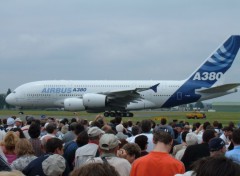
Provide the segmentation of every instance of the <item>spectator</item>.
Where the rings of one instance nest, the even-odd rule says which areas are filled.
[[[72,123],[71,123],[69,127],[69,131],[62,137],[62,141],[65,143],[72,141],[77,138],[77,136],[74,132],[75,128],[76,128],[77,124],[78,123],[74,122]]]
[[[56,137],[57,129],[57,127],[55,123],[53,122],[48,124],[47,124],[46,128],[47,134],[43,136],[40,138],[42,146],[46,146],[45,145],[48,139]]]
[[[232,135],[232,139],[234,147],[232,150],[226,152],[225,156],[230,159],[231,159],[235,162],[239,164],[240,164],[240,151],[239,153],[240,147],[240,129],[237,129],[233,131]]]
[[[228,148],[231,142],[231,140],[230,140],[232,136],[233,130],[233,128],[231,127],[224,127],[223,130],[223,134],[220,136],[221,140],[222,138],[225,143],[226,147],[227,148]]]
[[[29,128],[28,133],[30,137],[30,139],[29,140],[33,148],[34,152],[34,154],[38,157],[42,155],[43,153],[44,155],[43,147],[41,146],[41,142],[39,138],[41,132],[41,128],[39,124],[35,123],[32,123]]]
[[[26,139],[22,139],[18,141],[15,148],[16,153],[18,158],[14,161],[12,162],[11,167],[13,170],[17,170],[21,171],[33,160],[37,158],[38,157],[34,156],[34,152],[31,143]]]
[[[7,126],[6,131],[10,131],[14,126],[15,120],[11,117],[10,116],[7,120]]]
[[[191,166],[193,162],[201,158],[205,157],[210,156],[209,146],[208,143],[210,140],[211,139],[215,137],[215,130],[205,130],[202,137],[203,143],[195,145],[192,145],[187,147],[181,160],[184,164],[187,171],[190,170],[190,164]]]
[[[117,125],[116,128],[117,134],[116,135],[119,140],[122,139],[126,139],[129,137],[123,133],[124,131],[124,126],[121,124]]]
[[[153,141],[153,134],[151,132],[152,125],[151,120],[142,120],[141,124],[141,128],[142,132],[141,134],[137,135],[133,138],[131,138],[133,139],[129,142],[134,143],[136,137],[140,135],[144,135],[148,137],[148,146],[146,151],[149,152],[153,149],[154,146]]]
[[[61,175],[64,169],[63,176],[67,176],[69,173],[69,169],[67,164],[66,163],[65,159],[61,156],[63,153],[63,143],[60,139],[56,138],[52,138],[48,140],[46,144],[46,154],[39,157],[31,162],[28,166],[24,168],[23,173],[24,174],[28,176],[45,175],[53,176],[57,175]]]
[[[100,156],[100,154],[98,150],[99,146],[99,142],[100,138],[105,132],[100,129],[97,127],[90,127],[88,131],[89,143],[81,147],[80,147],[76,150],[75,157],[75,168],[78,168],[84,164],[87,160],[91,158],[98,157]]]
[[[6,135],[2,144],[2,148],[3,152],[7,159],[7,161],[10,165],[15,159],[16,161],[17,156],[15,152],[15,148],[16,144],[19,140],[19,138],[14,132],[10,131],[6,133]]]
[[[78,137],[81,133],[87,133],[84,130],[84,126],[80,124],[78,124],[78,123],[74,125],[74,136],[75,136],[77,137],[73,140],[68,142],[64,145],[64,155],[63,155],[64,157],[67,161],[69,165],[70,170],[72,171],[74,166],[74,163],[75,153],[77,149],[77,148],[82,146],[82,144],[80,144],[82,139],[83,139],[82,137],[78,138],[81,140],[79,142],[77,141]],[[85,141],[84,144],[86,144]]]
[[[149,175],[154,176],[162,175],[167,176],[171,176],[178,173],[184,173],[185,169],[184,170],[184,165],[179,161],[173,158],[169,153],[172,147],[173,141],[173,140],[170,134],[166,132],[160,130],[156,130],[153,134],[153,140],[155,145],[153,151],[151,151],[148,155],[141,157],[138,159],[133,163],[130,176],[145,176]]]
[[[71,176],[120,176],[119,174],[114,167],[109,164],[105,163],[90,163],[85,165],[84,165],[77,169],[74,169],[73,173],[72,171],[70,175]]]
[[[210,157],[211,156],[221,156],[221,155],[223,156],[225,154],[226,150],[225,141],[224,143],[223,139],[216,137],[214,138],[212,138],[209,142]]]
[[[134,137],[140,133],[140,129],[139,126],[136,125],[132,127],[132,132],[131,130],[132,135],[133,136],[129,137],[125,140],[127,140],[127,142],[133,141],[132,140],[136,138]]]
[[[22,125],[23,127],[22,120],[20,118],[16,118],[15,121],[14,129],[15,128],[20,128],[21,130]]]
[[[181,139],[182,143],[174,146],[173,149],[172,155],[175,156],[176,156],[177,152],[181,150],[181,149],[185,149],[187,145],[186,142],[186,136],[188,132],[187,131],[183,132],[181,136],[182,137],[182,141]]]
[[[93,158],[88,160],[87,163],[97,162],[104,163],[104,162],[109,164],[113,166],[116,169],[120,176],[129,176],[131,167],[130,163],[125,159],[117,157],[116,155],[117,153],[119,142],[116,136],[112,134],[105,134],[103,135],[102,135],[99,142],[99,146],[101,151],[101,156],[96,158]]]
[[[140,135],[135,138],[135,143],[140,147],[141,151],[141,156],[144,156],[148,154],[148,152],[146,151],[148,143],[148,138],[144,135]]]
[[[135,160],[141,156],[141,150],[139,146],[137,144],[133,143],[129,143],[125,144],[119,151],[118,149],[118,156],[122,158],[124,158],[129,161],[130,164],[132,164]]]
[[[21,128],[24,134],[27,139],[30,139],[30,137],[28,133],[29,128],[32,122],[33,120],[34,122],[34,117],[30,116],[26,116],[26,125]]]

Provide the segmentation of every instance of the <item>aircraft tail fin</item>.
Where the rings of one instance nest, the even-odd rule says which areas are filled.
[[[201,85],[201,87],[205,87],[209,88],[210,87],[220,79],[231,66],[236,56],[240,46],[240,35],[232,35],[211,55],[207,58],[201,66],[188,78],[186,83],[197,84]]]

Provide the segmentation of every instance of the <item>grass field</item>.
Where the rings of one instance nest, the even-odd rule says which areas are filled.
[[[191,125],[195,122],[202,122],[209,121],[210,123],[216,120],[220,122],[225,126],[226,125],[231,121],[235,123],[236,126],[240,121],[240,113],[238,112],[206,112],[207,119],[188,119],[184,116],[189,112],[168,111],[135,111],[137,112],[132,112],[134,113],[134,117],[130,118],[126,117],[123,118],[123,121],[131,120],[134,122],[140,121],[144,119],[151,119],[158,123],[161,118],[165,117],[168,121],[169,122],[175,119],[179,121],[188,121]],[[10,116],[14,115],[23,119],[23,121],[26,115],[30,115],[36,117],[36,118],[40,118],[40,116],[44,114],[48,117],[55,117],[60,119],[65,117],[70,119],[74,117],[76,117],[89,120],[93,120],[96,116],[97,114],[94,113],[78,112],[77,113],[65,111],[50,111],[28,110],[23,110],[24,114],[22,115],[19,114],[19,111],[13,110],[1,110],[0,113],[0,118],[6,118]],[[113,118],[108,116],[107,121],[109,121]]]

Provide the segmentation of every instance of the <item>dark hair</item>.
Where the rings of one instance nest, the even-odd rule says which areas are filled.
[[[79,133],[77,137],[76,142],[78,146],[79,147],[80,147],[88,143],[89,139],[88,134],[86,131],[83,131]]]
[[[196,128],[199,128],[201,124],[202,123],[196,122],[195,124]]]
[[[130,120],[127,122],[129,127],[132,127],[133,125],[132,121]]]
[[[47,153],[54,153],[56,149],[61,149],[63,148],[63,144],[62,140],[61,140],[57,138],[50,138],[52,139],[48,139],[45,146],[46,152]]]
[[[79,168],[73,170],[70,174],[70,176],[120,176],[119,174],[114,167],[107,163],[89,163],[84,165]]]
[[[139,126],[136,125],[132,127],[132,135],[135,136],[135,135],[139,134],[140,130]]]
[[[184,131],[183,133],[182,131],[182,139],[181,137],[182,141],[186,142],[186,137],[189,132],[188,131]]]
[[[78,123],[75,125],[74,132],[77,136],[78,135],[83,131],[84,131],[84,126],[82,124]]]
[[[150,132],[152,126],[151,121],[152,120],[142,120],[141,125],[141,129],[143,133],[146,133]]]
[[[56,131],[57,127],[55,123],[49,123],[46,127],[46,129],[47,133],[51,133],[50,134],[54,132],[55,129]]]
[[[194,161],[193,167],[194,175],[199,176],[238,176],[240,172],[240,168],[238,164],[233,162],[232,160],[227,158],[223,156],[217,156],[213,157],[206,157],[196,161],[195,163]]]
[[[28,132],[30,137],[33,138],[38,138],[39,137],[41,132],[41,128],[39,124],[35,123],[32,123],[29,128]]]
[[[148,145],[148,140],[147,136],[143,135],[140,135],[135,138],[135,143],[138,144],[141,149],[141,150],[145,150],[146,148],[147,143]]]
[[[232,135],[232,139],[234,144],[240,144],[240,129],[237,129],[233,131]]]
[[[19,138],[25,138],[25,136],[23,132],[20,128],[11,128],[10,131],[17,132],[19,132]]]
[[[166,118],[161,118],[161,122],[160,120],[161,125],[165,125],[167,122]]]
[[[210,140],[211,139],[215,137],[215,130],[209,129],[204,131],[202,136],[203,142],[208,143]]]
[[[135,159],[139,158],[141,155],[141,149],[137,144],[133,143],[129,143],[125,144],[122,148],[123,149],[127,152],[127,154],[131,156],[135,156]]]
[[[212,125],[210,123],[210,122],[207,121],[203,123],[203,128],[205,131],[207,127]]]
[[[153,140],[155,143],[160,142],[161,142],[167,145],[168,143],[169,145],[172,141],[172,136],[167,132],[159,130],[154,131],[156,130],[154,130],[153,135]]]
[[[218,124],[219,125],[218,121],[214,121],[213,124],[213,126],[218,128]]]

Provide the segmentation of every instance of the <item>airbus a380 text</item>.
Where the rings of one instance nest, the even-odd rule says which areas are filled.
[[[232,93],[237,92],[237,88],[240,84],[239,83],[223,84],[219,85],[219,81],[221,78],[231,66],[236,56],[240,46],[240,35],[232,35],[211,55],[206,59],[202,65],[185,80],[177,81],[101,81],[82,81],[56,80],[31,82],[18,87],[10,94],[6,98],[6,102],[12,105],[23,107],[56,107],[63,108],[70,111],[81,111],[85,110],[89,112],[105,112],[104,116],[115,116],[116,114],[124,116],[132,116],[134,115],[129,111],[134,110],[151,109],[172,107],[176,106],[218,97]]]

